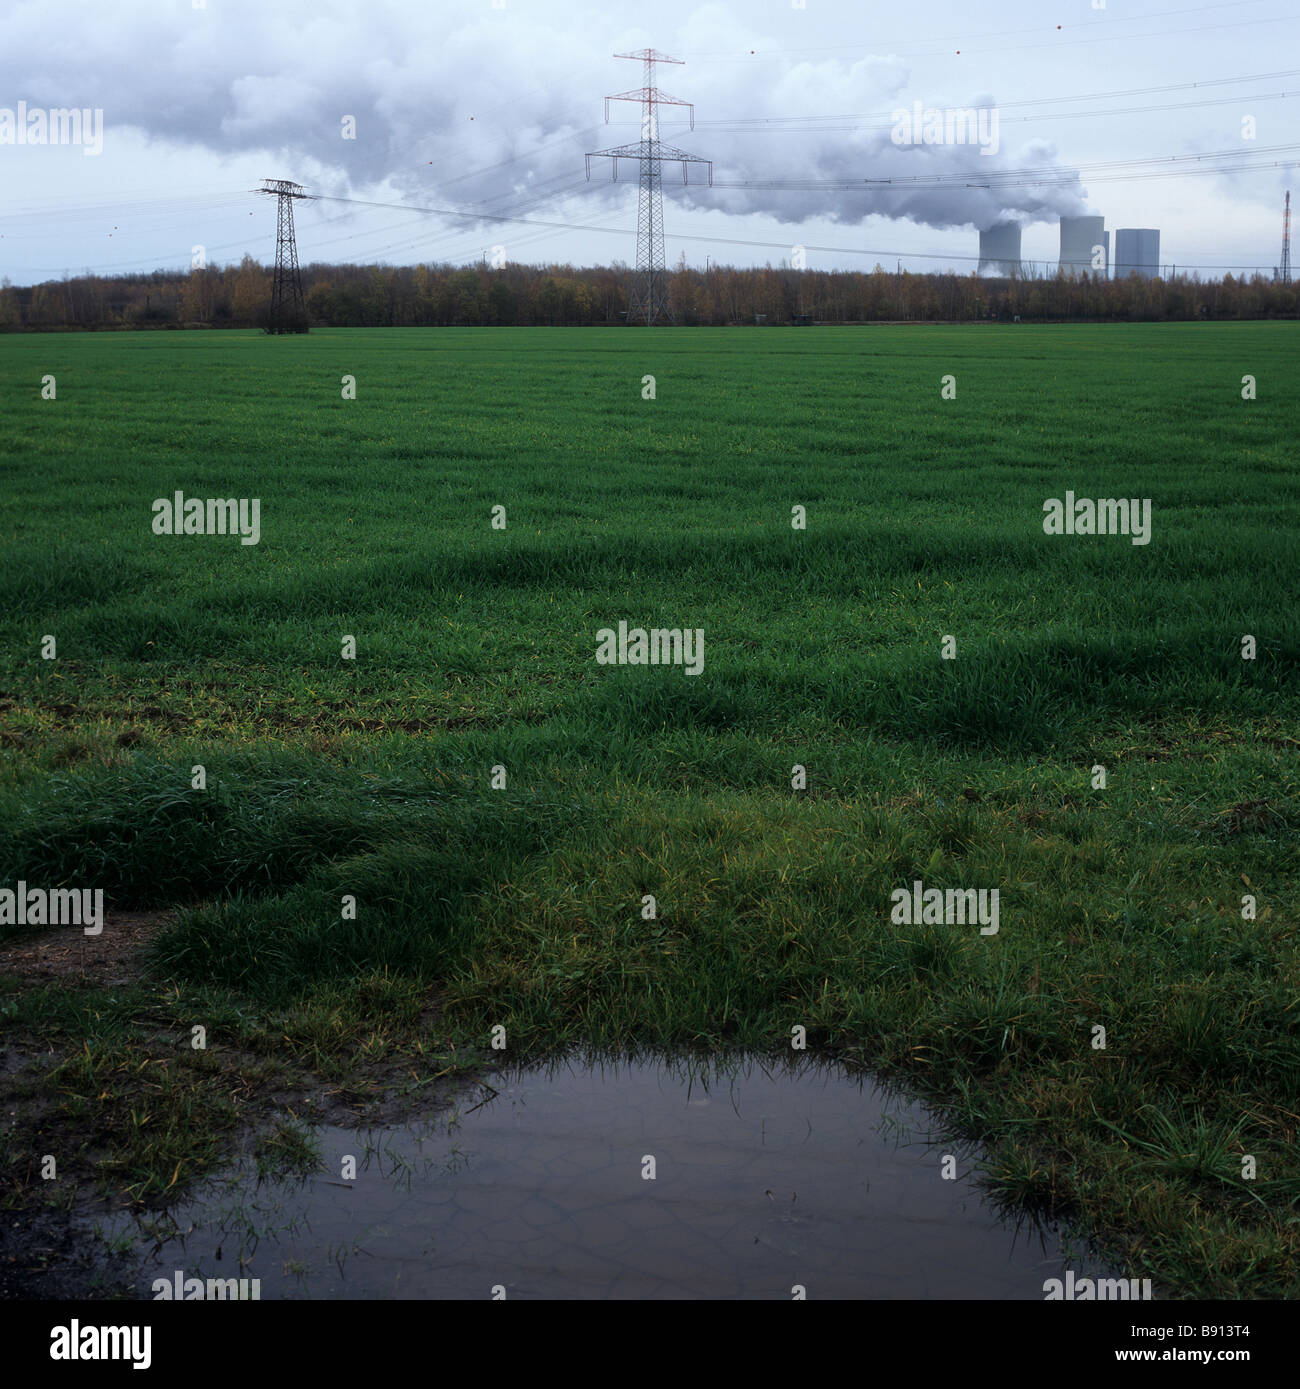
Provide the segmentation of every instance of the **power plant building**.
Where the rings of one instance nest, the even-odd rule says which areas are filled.
[[[1002,222],[980,232],[978,272],[1009,276],[1021,274],[1021,226],[1014,222]]]
[[[1109,237],[1104,228],[1104,216],[1081,216],[1077,217],[1063,217],[1060,222],[1060,248],[1059,271],[1065,275],[1075,277],[1085,274],[1108,275],[1110,259]],[[1100,248],[1099,265],[1094,265],[1094,253]]]
[[[1145,279],[1156,279],[1159,274],[1160,232],[1156,229],[1120,229],[1115,232],[1114,262],[1116,279],[1123,279],[1134,273]]]

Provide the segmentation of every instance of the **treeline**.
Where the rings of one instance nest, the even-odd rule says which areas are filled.
[[[786,267],[689,269],[682,263],[668,275],[676,322],[686,325],[895,322],[900,321],[1138,321],[1295,318],[1298,288],[1257,276],[1204,281],[1195,275],[1153,280],[1108,280],[1096,275],[989,279],[974,275],[896,273],[877,266],[870,272],[797,270]],[[419,265],[402,267],[310,264],[301,271],[309,320],[314,326],[586,326],[622,323],[635,276],[629,267]],[[0,286],[0,331],[165,327],[265,327],[271,292],[271,270],[247,256],[236,266],[108,277],[86,275],[26,287]]]

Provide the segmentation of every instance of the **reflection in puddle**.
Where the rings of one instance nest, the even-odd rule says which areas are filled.
[[[938,1142],[928,1113],[864,1076],[819,1063],[570,1059],[547,1065],[496,1072],[455,1111],[428,1123],[359,1133],[337,1127],[317,1130],[324,1171],[306,1182],[259,1182],[252,1174],[222,1182],[150,1226],[152,1264],[136,1281],[135,1294],[148,1298],[155,1277],[259,1278],[261,1297],[491,1298],[503,1288],[508,1298],[791,1298],[798,1284],[809,1298],[1042,1298],[1045,1278],[1111,1274],[1086,1257],[1069,1258],[1054,1232],[1003,1223],[968,1179],[970,1151]],[[958,1181],[941,1177],[946,1153],[955,1155]],[[130,1230],[131,1217],[120,1217],[106,1233]],[[345,1180],[348,1155],[355,1157],[356,1175]]]

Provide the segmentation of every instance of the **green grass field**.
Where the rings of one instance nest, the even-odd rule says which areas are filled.
[[[285,1075],[332,1075],[364,1091],[370,1061],[399,1057],[412,1076],[465,1064],[502,1023],[512,1056],[574,1043],[787,1049],[798,1025],[814,1047],[903,1078],[990,1146],[989,1183],[1005,1197],[1078,1217],[1124,1266],[1175,1297],[1300,1295],[1300,864],[1298,331],[1278,324],[731,330],[335,330],[292,340],[234,332],[0,336],[2,512],[0,882],[104,887],[110,912],[178,908],[150,943],[150,971],[127,987],[4,980],[0,1016],[18,1050],[54,1052],[0,1153],[28,1201],[46,1199],[32,1164],[56,1132],[74,1146],[69,1168],[142,1200],[182,1186],[218,1162]],[[1001,929],[890,923],[890,891],[912,884],[1000,889]],[[705,630],[705,669],[598,665],[597,632],[619,624]],[[1043,502],[1066,494],[1152,499],[1152,537],[1044,535]],[[154,535],[152,502],[185,496],[260,498],[260,538]],[[215,1038],[198,1054],[184,1042],[196,1020]]]

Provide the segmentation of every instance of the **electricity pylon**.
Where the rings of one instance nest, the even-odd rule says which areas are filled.
[[[1285,285],[1289,285],[1291,280],[1290,229],[1290,191],[1288,190],[1285,195],[1282,248],[1280,267],[1280,282]]]
[[[690,110],[690,126],[694,129],[694,105],[660,92],[655,85],[655,64],[660,61],[684,66],[682,62],[648,48],[637,52],[613,55],[620,58],[639,59],[644,63],[644,87],[604,98],[607,124],[610,101],[634,101],[642,105],[641,141],[586,154],[586,177],[590,179],[592,157],[611,157],[613,181],[617,181],[619,158],[633,158],[639,160],[639,185],[636,274],[627,317],[628,323],[644,321],[647,327],[662,319],[673,320],[668,291],[664,244],[661,165],[663,161],[681,163],[683,185],[688,184],[688,165],[694,162],[708,167],[708,183],[712,187],[712,162],[671,146],[664,146],[659,139],[658,108],[661,104],[684,106]]]
[[[297,256],[292,207],[294,200],[310,196],[302,186],[286,180],[265,179],[263,187],[255,191],[276,196],[278,205],[276,254],[268,330],[272,333],[306,332],[308,324]]]

